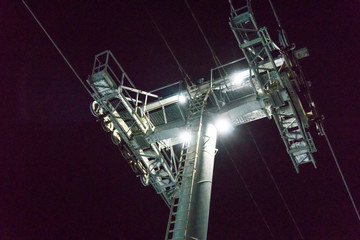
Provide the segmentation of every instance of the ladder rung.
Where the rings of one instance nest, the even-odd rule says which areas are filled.
[[[288,128],[289,133],[290,132],[293,132],[299,130],[300,129],[299,126],[294,126],[296,127],[292,127]]]
[[[184,197],[190,197],[192,194],[192,192],[191,192],[187,194],[181,194],[182,199]],[[189,201],[186,203],[188,204],[191,202]],[[179,197],[180,199],[180,196]]]
[[[191,188],[191,184],[190,186],[185,186],[182,188],[180,189],[182,190]]]
[[[290,143],[291,142],[296,143],[301,142],[305,142],[305,139],[304,138],[300,138],[298,139],[288,139]]]
[[[192,195],[192,193],[188,193],[190,194],[182,194],[181,197],[185,197],[183,196],[187,197]],[[180,199],[180,196],[177,196],[176,199]],[[189,201],[185,203],[190,203],[190,201]],[[175,198],[174,199],[175,201]]]
[[[188,176],[189,172],[185,173],[185,171],[184,170],[186,169],[183,169],[176,175],[179,176],[185,176],[183,175],[187,174]],[[187,168],[186,170],[191,171],[195,168],[193,167],[189,167],[191,168]]]
[[[182,164],[184,161],[184,163],[187,162],[191,161],[191,160],[195,159],[195,158],[198,154],[195,153],[195,152],[191,153],[196,155],[194,156],[189,156],[189,158],[186,158],[186,157],[182,159],[182,163],[181,161]],[[189,154],[184,154],[186,155],[180,155],[183,157]]]
[[[189,167],[189,165],[184,166],[186,165],[184,164],[182,164],[179,168],[179,170],[182,170],[186,168],[190,168]],[[182,162],[186,163],[186,162],[192,165],[190,165],[192,168],[194,165],[194,161],[193,160],[189,161],[185,161],[185,160]]]
[[[191,152],[184,153],[180,156],[185,156],[189,154],[196,153],[196,151],[189,151]]]
[[[176,232],[181,230],[185,230],[185,228],[177,228],[179,229],[174,229],[169,231],[169,233]]]
[[[246,48],[253,45],[260,43],[262,39],[261,38],[257,38],[255,39],[254,39],[245,43],[241,44],[240,47],[242,48]]]
[[[196,158],[194,157],[190,157],[192,158],[186,158],[181,161],[181,163],[185,162],[183,163],[188,162],[194,162],[192,161]]]
[[[187,204],[191,201],[187,201],[183,203],[181,205],[186,204]],[[180,204],[176,203],[178,204],[174,204],[173,207],[175,207],[179,206]]]
[[[177,211],[171,214],[174,216],[176,216],[176,214],[184,212],[187,212],[191,210],[189,209],[185,209],[187,210]]]
[[[190,165],[191,166],[181,166],[181,168],[179,173],[183,173],[186,167],[187,170],[192,169],[194,168],[194,164]],[[189,163],[191,164],[191,162]]]
[[[185,219],[176,219],[170,222],[170,224],[173,224],[177,222],[182,222],[186,221],[186,217]]]
[[[177,176],[184,178],[188,178],[192,177],[192,173],[190,174],[185,174],[179,173]]]

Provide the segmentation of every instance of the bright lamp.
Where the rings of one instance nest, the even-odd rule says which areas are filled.
[[[232,83],[238,85],[243,83],[245,79],[249,77],[250,73],[249,69],[244,71],[236,72],[232,74],[230,78]]]
[[[215,120],[215,127],[216,127],[219,134],[225,134],[231,132],[233,128],[232,124],[229,119],[228,119],[224,117],[220,117]]]

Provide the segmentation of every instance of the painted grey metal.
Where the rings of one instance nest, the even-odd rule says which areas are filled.
[[[157,95],[136,89],[134,85],[109,50],[97,55],[94,62],[94,66],[92,74],[87,81],[93,91],[94,103],[98,104],[96,110],[98,119],[103,123],[104,129],[119,137],[118,146],[124,157],[145,186],[151,184],[158,194],[162,196],[167,205],[170,205],[174,189],[175,179],[175,174],[170,157],[170,149],[164,150],[159,142],[153,142],[149,143],[146,136],[154,131],[155,127],[147,115],[140,106],[144,106],[147,102],[149,97],[158,99]],[[109,65],[111,61],[114,63],[115,67]],[[116,71],[121,76],[119,79]]]
[[[192,98],[187,113],[186,132],[192,137],[183,144],[181,151],[175,186],[175,190],[171,206],[165,239],[191,239],[189,233],[189,229],[193,229],[194,235],[198,235],[197,231],[202,231],[196,225],[195,230],[189,225],[192,224],[193,213],[199,206],[197,205],[199,202],[198,198],[204,197],[205,203],[207,194],[203,196],[199,196],[199,188],[196,182],[199,177],[198,167],[203,165],[198,163],[203,160],[203,152],[205,143],[204,139],[205,135],[203,131],[203,119],[206,106],[210,91],[210,88],[203,88],[199,87],[198,90]],[[207,229],[207,221],[205,226],[199,226]],[[210,197],[208,200],[208,205],[210,202]]]
[[[171,238],[165,238],[168,239],[207,239],[207,235],[210,207],[211,191],[212,185],[214,161],[216,150],[217,129],[213,124],[205,119],[204,120],[199,142],[200,146],[198,153],[198,160],[196,164],[193,183],[188,180],[184,182],[180,194],[186,197],[180,198],[174,229],[176,230]],[[190,184],[193,184],[191,195],[190,201],[186,196],[190,194]],[[187,157],[194,157],[194,152]],[[194,146],[189,150],[194,151]]]
[[[187,235],[189,239],[207,239],[207,234],[209,217],[210,207],[211,192],[213,175],[214,161],[216,150],[217,129],[213,124],[205,120],[202,125],[204,125],[200,140],[200,146],[202,146],[199,151],[199,158],[197,163],[192,196],[192,206],[190,209],[188,222]]]
[[[312,153],[317,152],[309,131],[309,118],[310,112],[305,112],[300,100],[296,86],[300,84],[302,79],[296,75],[292,69],[295,62],[291,62],[285,49],[281,50],[271,39],[265,27],[258,28],[249,5],[239,10],[232,10],[229,24],[248,63],[250,71],[254,73],[254,78],[251,79],[257,95],[260,96],[264,93],[270,97],[266,100],[271,106],[271,115],[274,119],[289,155],[297,172],[299,172],[299,165],[311,162],[316,167]],[[276,64],[273,57],[274,53],[281,54],[286,62],[279,68]],[[268,63],[265,68],[264,63]]]
[[[137,89],[111,52],[105,51],[95,56],[92,73],[87,80],[94,100],[89,109],[102,125],[103,129],[111,134],[112,141],[119,149],[123,157],[145,186],[152,185],[170,209],[169,219],[165,239],[206,239],[208,222],[214,158],[216,143],[216,130],[211,121],[217,117],[223,117],[230,120],[232,125],[236,126],[264,118],[274,119],[291,160],[297,172],[301,164],[312,163],[316,167],[313,155],[316,149],[309,131],[310,124],[315,123],[319,134],[323,134],[321,119],[318,114],[297,60],[309,55],[306,49],[295,50],[288,46],[278,47],[271,39],[265,27],[259,28],[256,23],[250,5],[235,10],[230,1],[231,16],[229,24],[245,57],[211,69],[210,79],[197,85],[185,86],[182,81],[167,85],[152,91],[145,91]],[[232,75],[236,69],[247,73],[240,83],[234,83]],[[186,131],[193,132],[193,141],[184,142],[180,134]],[[179,101],[179,95],[188,98],[186,103]],[[166,92],[167,96],[161,96],[161,92]]]

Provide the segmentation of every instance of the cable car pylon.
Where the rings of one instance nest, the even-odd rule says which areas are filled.
[[[302,164],[311,163],[316,167],[313,155],[316,148],[310,133],[310,126],[315,125],[319,135],[325,135],[358,217],[360,217],[330,144],[322,126],[322,118],[318,113],[309,91],[309,87],[303,76],[298,60],[309,55],[305,48],[297,50],[285,43],[279,48],[271,39],[265,27],[258,28],[249,2],[245,7],[235,9],[230,2],[231,15],[229,24],[245,57],[220,66],[218,60],[216,69],[211,69],[211,78],[207,81],[199,81],[198,85],[187,86],[186,92],[181,89],[181,81],[150,92],[137,89],[111,51],[105,51],[95,56],[93,70],[86,82],[82,80],[26,3],[21,0],[79,80],[94,100],[91,106],[91,111],[107,132],[111,133],[114,144],[118,146],[125,159],[140,179],[144,186],[152,185],[170,209],[169,217],[165,239],[206,239],[209,213],[212,179],[217,136],[216,119],[226,119],[232,127],[244,124],[264,118],[274,119],[291,160],[297,172]],[[228,74],[215,76],[215,71],[221,69]],[[182,139],[183,133],[189,133],[192,139]],[[234,67],[241,72],[230,74]],[[186,95],[188,101],[180,100]]]

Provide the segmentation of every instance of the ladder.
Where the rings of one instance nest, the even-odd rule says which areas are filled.
[[[188,221],[190,212],[195,173],[197,164],[202,126],[203,113],[205,112],[206,104],[210,92],[209,90],[203,91],[198,90],[192,98],[187,113],[186,130],[192,134],[193,136],[191,140],[183,143],[180,156],[178,170],[175,181],[175,192],[173,196],[167,228],[165,240],[182,240],[187,239]]]
[[[299,165],[307,163],[311,163],[316,167],[312,153],[317,151],[309,131],[309,121],[308,116],[304,109],[295,86],[304,80],[292,72],[290,59],[278,68],[272,55],[281,53],[284,57],[283,51],[277,47],[270,37],[265,27],[259,28],[256,23],[250,5],[236,10],[232,10],[230,22],[230,26],[247,61],[250,71],[250,76],[255,75],[251,79],[253,87],[256,93],[263,92],[267,94],[271,107],[271,114],[274,119],[292,162],[296,171],[299,172]]]
[[[246,6],[232,13],[232,17],[229,23],[234,35],[238,42],[239,46],[243,53],[249,65],[250,75],[254,75],[256,79],[250,79],[256,94],[269,88],[272,88],[273,84],[280,81],[280,75],[276,65],[272,56],[272,52],[278,48],[271,39],[266,28],[267,27],[258,28],[251,10],[250,6]],[[271,100],[277,107],[283,105],[283,99],[276,91],[272,91]]]
[[[301,121],[297,115],[294,108],[292,102],[288,102],[289,105],[278,108],[272,108],[272,114],[277,126],[284,143],[287,151],[290,156],[293,163],[295,169],[298,174],[299,170],[299,165],[311,162],[316,169],[316,164],[312,153],[317,151],[317,150],[309,132],[308,129],[301,127]]]

